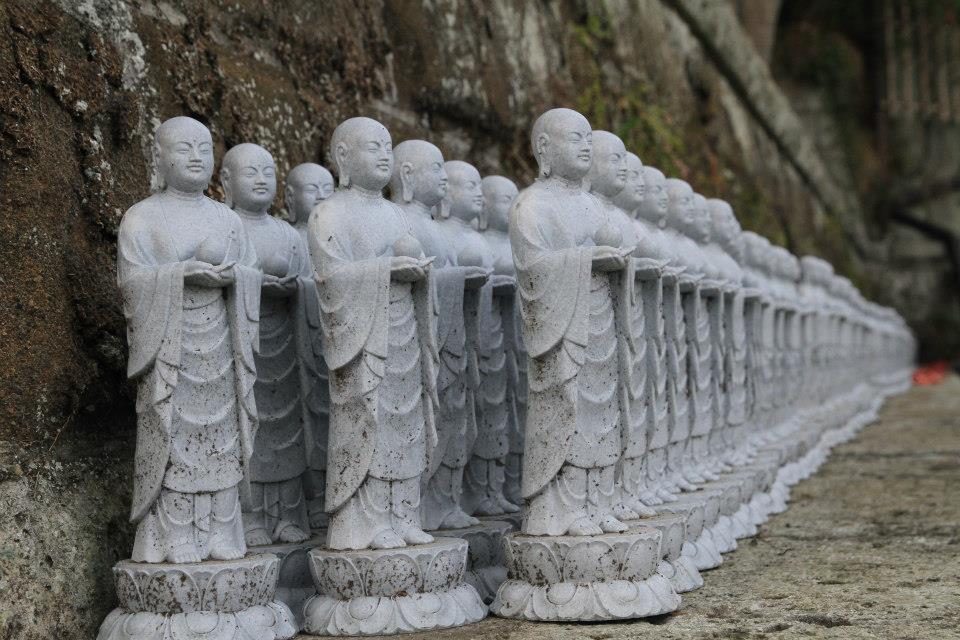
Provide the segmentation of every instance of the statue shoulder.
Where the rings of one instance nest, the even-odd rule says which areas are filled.
[[[161,220],[160,216],[163,206],[159,194],[152,195],[134,204],[126,211],[122,217],[118,233],[123,234],[134,234],[146,231],[150,229]]]

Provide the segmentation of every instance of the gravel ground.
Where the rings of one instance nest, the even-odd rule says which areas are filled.
[[[938,387],[917,387],[887,402],[878,421],[866,427],[853,441],[837,447],[816,475],[794,488],[790,508],[761,527],[758,537],[742,541],[720,568],[705,573],[705,587],[684,596],[681,609],[673,614],[627,624],[533,624],[493,618],[457,630],[409,635],[408,639],[576,640],[757,638],[928,639],[960,638],[960,378],[950,377]]]

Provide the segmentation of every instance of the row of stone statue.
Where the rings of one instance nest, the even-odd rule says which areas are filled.
[[[577,112],[555,108],[537,119],[530,137],[540,177],[522,192],[507,177],[482,177],[470,163],[445,160],[437,147],[419,139],[393,146],[387,128],[368,118],[350,118],[335,129],[330,146],[340,185],[317,164],[298,165],[285,178],[284,200],[290,224],[268,214],[278,189],[273,158],[260,146],[242,143],[225,153],[221,170],[226,205],[204,197],[214,167],[210,131],[189,117],[168,119],[156,132],[157,190],[125,213],[118,238],[118,277],[128,324],[129,376],[138,380],[138,430],[132,517],[138,524],[132,561],[115,569],[121,601],[153,563],[172,563],[196,574],[207,560],[237,561],[263,544],[309,545],[310,529],[325,530],[322,547],[308,553],[317,593],[302,610],[308,632],[331,635],[384,633],[456,626],[486,615],[475,586],[499,615],[532,619],[605,619],[639,617],[672,610],[721,551],[709,531],[763,497],[769,513],[785,499],[776,474],[814,454],[824,432],[865,413],[878,394],[897,387],[913,356],[914,340],[899,315],[866,301],[822,259],[795,256],[740,228],[730,206],[642,164],[614,134],[596,130]],[[270,624],[243,619],[243,606],[231,612],[239,629],[259,624],[264,637],[283,637],[289,614],[261,588]],[[523,506],[521,530],[502,539],[507,557],[463,543],[457,532],[495,531],[495,546]],[[128,631],[132,605],[120,606],[101,628],[101,638],[152,637]],[[141,598],[138,610],[173,636],[176,614]],[[253,551],[240,571],[277,572],[275,556]],[[616,571],[589,552],[590,543],[623,555]],[[684,551],[668,552],[668,533],[676,524]],[[488,577],[463,583],[465,568]],[[590,577],[565,575],[574,564]]]

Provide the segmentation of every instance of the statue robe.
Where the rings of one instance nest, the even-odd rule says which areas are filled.
[[[594,196],[560,187],[540,180],[521,192],[510,210],[510,240],[517,272],[517,292],[520,302],[524,342],[529,354],[529,398],[522,477],[522,495],[528,499],[542,490],[567,463],[587,469],[614,465],[619,458],[621,421],[619,397],[615,304],[610,274],[592,272],[593,232],[606,222]]]
[[[437,444],[427,451],[427,467],[422,479],[429,480],[443,462],[458,463],[456,449],[464,447],[454,435],[467,431],[468,414],[473,414],[464,378],[468,365],[464,319],[464,276],[452,259],[453,251],[446,236],[435,221],[429,218],[426,212],[416,210],[414,204],[400,208],[413,236],[420,242],[425,255],[434,258],[431,268],[433,318],[436,347],[439,359],[436,378],[436,392],[439,403],[437,415]]]
[[[690,388],[688,382],[687,359],[688,344],[686,338],[687,329],[682,302],[681,284],[679,280],[669,284],[665,283],[663,289],[663,311],[665,327],[668,374],[668,401],[670,432],[669,443],[674,444],[685,441],[690,434]],[[678,234],[665,235],[666,249],[675,260],[679,252],[676,246]],[[687,278],[686,274],[681,274],[680,279]]]
[[[301,411],[306,447],[306,461],[309,468],[316,472],[325,473],[327,462],[327,447],[330,399],[328,374],[323,355],[322,330],[316,280],[309,254],[309,239],[307,225],[293,227],[300,237],[299,250],[300,275],[297,280],[298,301],[295,307],[296,342],[301,395]],[[310,488],[312,495],[322,496],[325,489],[324,485]]]
[[[390,280],[394,242],[412,232],[401,211],[391,202],[342,189],[315,207],[309,221],[310,254],[317,275],[325,358],[330,378],[331,409],[329,427],[326,510],[333,514],[352,497],[368,475],[384,480],[403,480],[420,476],[426,468],[426,453],[437,445],[434,410],[437,405],[435,384],[437,359],[430,277],[412,284]]]
[[[712,350],[709,305],[699,285],[682,294],[682,305],[686,331],[685,335],[687,346],[687,379],[690,404],[690,436],[702,436],[708,434],[713,424],[712,397]],[[693,273],[704,274],[703,255],[696,243],[688,238],[681,238],[682,243],[679,247],[685,264]]]
[[[254,393],[261,277],[255,252],[237,214],[221,204],[204,197],[195,204],[160,193],[154,195],[128,209],[118,231],[118,282],[123,299],[129,349],[127,376],[138,381],[137,406],[138,423],[131,519],[140,522],[165,488],[182,493],[212,493],[238,485],[248,473],[257,426],[257,410]],[[190,286],[184,283],[185,262],[194,258],[205,237],[215,244],[222,240],[223,261],[236,261],[234,284],[223,289]]]
[[[250,480],[259,483],[276,483],[300,477],[306,469],[306,443],[304,437],[304,418],[301,400],[301,353],[312,352],[311,335],[303,335],[309,325],[299,320],[306,317],[306,300],[303,289],[299,287],[292,297],[261,296],[260,317],[260,349],[256,357],[257,379],[255,390],[260,422],[250,467]],[[240,215],[249,236],[262,260],[272,254],[285,256],[288,261],[287,275],[300,275],[303,269],[301,261],[305,252],[298,233],[286,223],[269,215],[254,217]]]
[[[668,445],[670,437],[670,416],[669,407],[676,404],[675,392],[670,382],[666,331],[665,327],[663,293],[665,285],[662,278],[644,280],[639,286],[639,293],[642,297],[645,326],[646,354],[645,369],[646,388],[644,394],[647,408],[645,413],[648,444],[648,449],[658,449]],[[638,242],[637,255],[642,258],[669,263],[670,258],[664,250],[662,231],[643,220],[634,220]]]
[[[513,292],[495,292],[492,279],[481,289],[480,301],[479,366],[481,382],[478,392],[478,433],[474,448],[474,455],[489,460],[504,460],[510,450],[510,439],[517,431],[516,371],[508,363],[510,356],[509,340],[514,336],[510,326],[513,322]],[[501,232],[488,229],[481,234],[491,258],[489,266],[495,275],[514,277],[515,273],[510,252],[509,239]]]
[[[642,283],[635,282],[635,272],[639,256],[639,241],[633,221],[622,209],[608,204],[605,209],[608,218],[621,231],[621,246],[625,248],[634,247],[625,276],[619,284],[620,289],[616,298],[619,304],[618,310],[620,314],[618,325],[628,329],[619,333],[620,387],[623,430],[622,436],[623,458],[632,459],[644,457],[648,449],[648,428],[650,421],[649,413],[653,410],[648,393],[648,379],[649,375],[647,351],[648,347],[645,306],[646,299],[642,294]]]

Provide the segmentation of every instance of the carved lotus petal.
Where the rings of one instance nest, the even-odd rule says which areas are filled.
[[[420,567],[410,555],[403,553],[376,558],[369,566],[363,575],[364,593],[370,596],[394,597],[400,595],[407,595],[417,592],[421,582]]]
[[[311,556],[311,569],[320,590],[340,600],[346,600],[359,597],[364,595],[362,578],[357,566],[350,558],[333,556],[326,556],[321,559]]]
[[[201,596],[200,590],[191,575],[186,572],[178,570],[167,570],[169,571],[158,572],[148,576],[142,589],[144,600],[151,603],[161,603],[170,608],[165,612],[190,612],[200,610]]]
[[[128,570],[121,569],[114,571],[116,593],[118,601],[122,607],[129,611],[141,611],[144,607],[144,603],[140,588],[140,583],[144,576]]]
[[[680,554],[683,541],[683,523],[679,520],[675,520],[665,524],[661,529],[662,534],[661,547],[662,555],[671,560],[678,558]]]
[[[441,551],[432,559],[423,576],[421,591],[426,592],[451,589],[461,582],[465,566],[465,557],[457,550],[452,550]]]
[[[654,573],[659,562],[659,540],[653,536],[643,536],[634,542],[627,550],[623,558],[621,571],[619,577],[624,580],[632,580],[643,581]]]
[[[564,560],[563,573],[563,580],[578,582],[590,582],[608,580],[618,575],[619,559],[616,551],[609,543],[597,540],[574,545],[567,550]]]
[[[527,542],[512,550],[516,555],[516,568],[521,577],[531,584],[541,585],[558,583],[562,579],[560,564],[551,547],[539,542]]]

